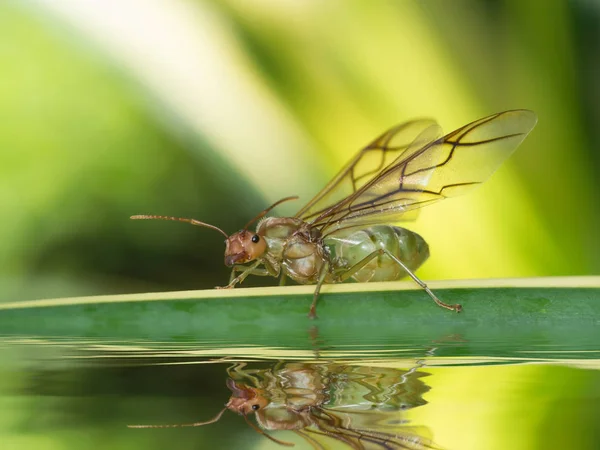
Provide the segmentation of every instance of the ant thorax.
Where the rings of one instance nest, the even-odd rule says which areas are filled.
[[[300,219],[289,217],[270,217],[261,221],[257,228],[257,233],[263,236],[267,242],[269,256],[279,261],[285,274],[297,282],[303,284],[315,283],[324,264],[327,260],[327,256],[323,247],[319,231]]]
[[[317,282],[320,273],[323,266],[328,260],[328,258],[321,243],[319,242],[310,241],[310,237],[303,233],[296,233],[287,240],[284,247],[282,258],[282,265],[283,269],[288,276],[297,282],[303,284],[312,284]]]
[[[257,227],[257,233],[266,239],[269,255],[278,261],[281,261],[284,247],[287,240],[302,227],[306,226],[305,222],[297,218],[281,217],[269,217],[260,221]]]

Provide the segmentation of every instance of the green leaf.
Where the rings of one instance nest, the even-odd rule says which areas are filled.
[[[330,356],[352,344],[355,354],[345,352],[346,356],[396,356],[407,349],[456,340],[466,344],[448,349],[444,356],[475,356],[483,354],[514,358],[525,349],[537,353],[552,349],[554,358],[561,357],[561,350],[584,353],[591,348],[600,318],[600,277],[555,278],[431,282],[431,288],[445,301],[462,303],[464,310],[459,315],[437,307],[424,292],[408,282],[330,285],[324,287],[318,306],[319,319],[306,318],[314,286],[302,286],[193,291],[58,299],[0,304],[0,334],[57,337],[93,337],[120,342],[137,342],[151,347],[160,342],[204,343],[220,356],[248,355],[248,348],[260,346],[272,350],[269,354],[274,357],[314,357],[314,351],[321,351]]]

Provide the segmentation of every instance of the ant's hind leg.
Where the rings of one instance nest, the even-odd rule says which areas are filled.
[[[419,286],[425,290],[428,295],[432,298],[437,305],[443,308],[457,312],[459,312],[462,310],[462,306],[459,304],[448,304],[442,301],[430,290],[428,286],[413,273],[401,260],[386,250],[382,250],[386,255],[395,262],[402,267],[405,271]]]
[[[443,308],[454,311],[459,312],[462,310],[462,306],[458,304],[451,305],[441,301],[429,288],[425,283],[421,280],[398,258],[387,250],[385,249],[379,249],[370,254],[354,265],[338,275],[337,282],[342,282],[350,278],[369,263],[373,259],[385,254],[402,268],[434,301],[438,305]]]

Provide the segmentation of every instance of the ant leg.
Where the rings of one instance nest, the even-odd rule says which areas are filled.
[[[364,258],[352,266],[346,269],[338,275],[336,279],[336,283],[340,283],[345,281],[351,278],[355,274],[368,264],[371,260],[384,254],[384,251],[380,249],[375,251]]]
[[[386,255],[401,267],[434,301],[438,305],[443,308],[454,311],[459,312],[462,310],[462,306],[458,304],[451,305],[443,302],[436,296],[433,293],[425,283],[421,280],[398,258],[387,250],[385,249],[380,249],[375,251],[339,275],[336,281],[338,282],[342,282],[350,278],[361,269],[365,266],[373,259],[382,255]]]
[[[250,275],[263,276],[267,276],[271,275],[266,268],[257,268],[252,269],[250,273],[245,276],[240,281],[241,283],[246,276]],[[229,282],[231,283],[235,278],[235,272],[246,272],[249,267],[242,265],[235,265],[232,270]]]
[[[248,365],[247,364],[246,362],[239,362],[234,364],[226,369],[226,371],[227,375],[231,378],[235,377],[234,376],[233,374],[244,375],[244,367]]]
[[[285,286],[286,284],[287,278],[285,274],[283,272],[280,277],[279,284],[279,286]]]
[[[419,286],[425,290],[428,295],[432,298],[437,305],[441,307],[452,311],[459,312],[462,310],[462,306],[459,304],[453,304],[453,305],[443,302],[436,296],[433,293],[425,283],[421,280],[397,257],[387,250],[383,249],[384,253],[395,262],[402,267],[405,271]]]
[[[241,283],[248,276],[250,275],[267,276],[271,274],[264,268],[257,268],[263,262],[259,260],[249,266],[239,265],[234,265],[232,271],[229,284],[221,287],[217,286],[216,289],[229,289],[235,287],[235,285]],[[235,276],[235,272],[243,272],[236,277]]]
[[[316,306],[322,284],[324,283],[326,275],[328,274],[329,268],[329,263],[325,263],[322,267],[319,276],[313,297],[313,301],[311,304],[308,316],[309,318],[313,319],[317,318],[316,311]]]

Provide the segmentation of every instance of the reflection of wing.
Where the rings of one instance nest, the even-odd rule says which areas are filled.
[[[416,138],[428,128],[437,126],[434,121],[425,119],[407,122],[396,126],[384,133],[360,151],[316,196],[297,213],[295,217],[300,217],[306,220],[316,217],[332,206],[354,193],[367,183],[378,176],[383,170],[404,154],[407,149]],[[442,136],[434,136],[434,140]]]
[[[326,234],[360,225],[397,222],[403,219],[405,213],[445,198],[461,194],[484,182],[517,147],[537,123],[537,118],[533,112],[525,110],[515,110],[502,112],[471,123],[441,138],[437,138],[438,129],[434,124],[422,130],[413,143],[403,150],[396,159],[353,193],[326,208],[304,208],[301,217]],[[352,174],[354,164],[360,161],[360,155],[344,171]],[[380,149],[380,153],[386,154],[385,142]]]
[[[364,428],[354,426],[353,423],[356,415],[373,415],[365,412],[350,414],[335,414],[316,407],[311,416],[312,426],[294,430],[294,432],[302,437],[315,448],[320,449],[331,448],[327,445],[333,441],[343,442],[349,448],[365,450],[369,449],[402,450],[410,449],[415,450],[439,450],[439,447],[432,443],[429,429],[422,427],[413,427],[405,424],[403,419],[399,423],[383,424],[373,427]],[[381,412],[377,412],[378,419],[382,419]]]

